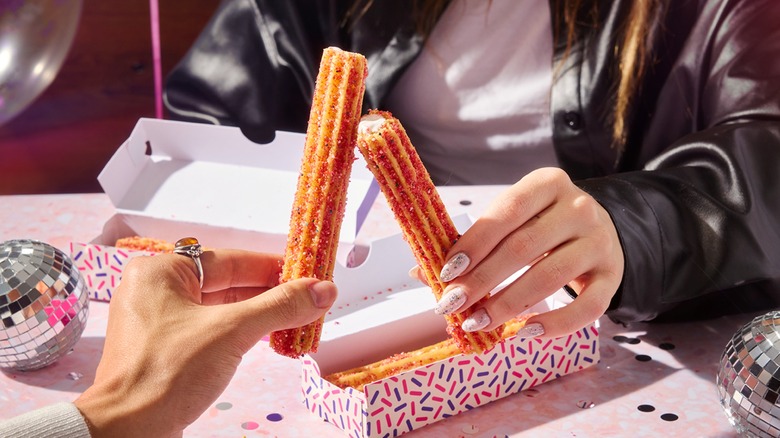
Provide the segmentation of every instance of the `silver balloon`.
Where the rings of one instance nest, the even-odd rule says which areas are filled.
[[[10,240],[0,244],[0,369],[25,371],[41,368],[51,364],[69,351],[81,337],[86,323],[88,314],[89,294],[82,276],[67,255],[58,249],[44,242],[29,240]]]
[[[60,68],[71,46],[79,21],[83,0],[0,0],[0,125],[10,120],[26,108],[53,80]]]
[[[780,437],[780,311],[774,311],[755,318],[736,332],[727,345],[721,359],[717,381],[717,385],[721,403],[731,423],[742,436],[755,437]]]

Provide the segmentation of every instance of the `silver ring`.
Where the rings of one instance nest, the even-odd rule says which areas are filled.
[[[203,288],[204,276],[202,265],[200,260],[200,256],[203,252],[203,250],[197,239],[193,237],[186,237],[178,240],[175,244],[174,253],[191,257],[197,268],[199,282],[201,289]]]

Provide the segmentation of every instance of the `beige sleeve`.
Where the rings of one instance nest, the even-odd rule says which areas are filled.
[[[86,421],[73,403],[61,402],[5,420],[0,420],[0,437],[13,438],[90,438],[90,433]]]

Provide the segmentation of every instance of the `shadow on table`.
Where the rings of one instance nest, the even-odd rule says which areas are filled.
[[[608,436],[611,429],[600,407],[614,400],[629,396],[625,401],[632,403],[638,398],[629,395],[659,383],[684,369],[692,375],[714,384],[721,356],[728,341],[739,328],[753,318],[755,314],[742,314],[685,323],[636,323],[625,326],[602,320],[600,331],[600,362],[592,367],[521,392],[457,416],[454,422],[442,421],[419,430],[421,436],[449,436],[467,426],[479,431],[475,437],[502,436],[525,432],[555,422],[563,428],[577,426],[582,420],[561,424],[560,420],[577,415],[589,422],[588,430],[595,436]],[[643,402],[660,408],[664,401],[656,396],[623,406],[620,415],[625,421],[632,421],[630,416]],[[712,405],[718,405],[717,397],[712,393]],[[502,421],[491,423],[494,418]],[[659,415],[664,411],[655,411]]]
[[[38,370],[21,372],[17,371],[4,371],[5,376],[24,384],[53,390],[80,393],[87,389],[94,381],[96,369],[101,357],[105,340],[105,337],[82,337],[71,351],[51,365]]]
[[[656,348],[659,354],[669,354],[686,369],[693,370],[696,376],[713,382],[719,370],[721,356],[725,350],[727,344],[738,330],[755,317],[765,312],[729,315],[713,319],[682,323],[654,323],[642,324],[642,328],[646,333],[638,337],[638,341]]]

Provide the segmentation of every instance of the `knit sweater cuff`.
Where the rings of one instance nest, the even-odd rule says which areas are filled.
[[[11,438],[91,438],[86,421],[73,403],[61,402],[5,420],[0,420],[0,436]]]

